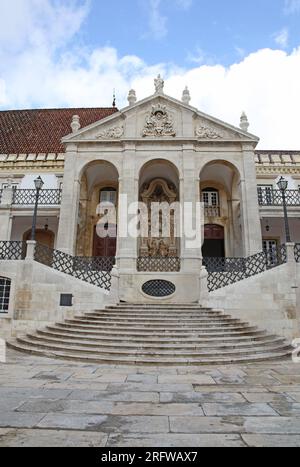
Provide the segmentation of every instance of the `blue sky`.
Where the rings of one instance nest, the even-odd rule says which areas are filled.
[[[189,87],[192,99],[191,104],[203,111],[238,126],[241,113],[245,111],[249,118],[251,131],[261,137],[261,148],[300,149],[299,113],[300,99],[300,0],[109,0],[0,0],[0,109],[46,107],[111,106],[114,87],[116,91],[118,107],[126,106],[128,90],[134,88],[139,99],[153,94],[153,78],[160,72],[166,80],[165,93],[180,99],[185,86]]]
[[[230,65],[243,56],[259,49],[268,47],[275,48],[279,45],[286,50],[291,50],[300,44],[300,30],[299,23],[300,17],[296,14],[288,14],[285,1],[279,0],[254,0],[250,1],[228,0],[196,0],[189,2],[177,2],[173,0],[163,0],[151,3],[147,0],[112,0],[108,2],[93,0],[91,6],[91,12],[82,31],[81,39],[95,46],[110,45],[117,48],[120,54],[133,54],[143,57],[149,64],[154,64],[160,61],[167,62],[173,62],[181,66],[190,65],[193,60],[203,63],[221,63],[225,65]],[[289,36],[286,43],[279,44],[276,40],[283,30],[288,30]],[[157,4],[157,17],[153,20],[153,12]]]

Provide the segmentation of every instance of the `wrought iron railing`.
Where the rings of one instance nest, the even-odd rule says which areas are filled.
[[[0,260],[21,260],[25,259],[26,253],[26,242],[18,241],[0,241]]]
[[[269,188],[258,188],[258,201],[260,206],[283,206],[283,200],[281,191]],[[286,202],[287,206],[291,206],[300,207],[300,190],[286,190],[285,194],[286,196]]]
[[[286,247],[284,244],[278,251],[276,255],[273,252],[272,256],[267,252],[261,252],[247,258],[204,258],[202,263],[206,266],[208,273],[208,289],[211,292],[259,274],[286,263],[287,261],[287,252]]]
[[[32,189],[14,189],[13,192],[13,202],[12,200],[13,205],[23,205],[21,206],[29,205],[33,206],[35,204],[36,194],[36,190]],[[39,200],[39,205],[50,206],[56,206],[61,204],[61,200],[62,190],[60,189],[45,189],[40,191]]]
[[[111,267],[109,271],[109,264],[111,265],[113,260],[110,258],[102,258],[103,262],[101,267],[101,261],[95,262],[95,259],[80,257],[74,257],[58,250],[54,250],[46,246],[40,244],[36,244],[34,256],[34,260],[58,271],[74,277],[83,281],[107,290],[110,290],[111,286]]]
[[[295,247],[295,259],[297,263],[300,263],[300,244],[296,244]]]
[[[180,258],[176,257],[139,257],[137,260],[137,268],[138,272],[179,272],[181,268],[181,263]]]

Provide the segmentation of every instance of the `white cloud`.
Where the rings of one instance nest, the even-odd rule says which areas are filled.
[[[193,4],[193,0],[176,0],[176,3],[178,7],[184,9],[184,10],[188,10],[192,5]]]
[[[280,47],[284,49],[287,48],[289,40],[289,32],[287,28],[285,28],[273,36],[276,44],[280,46]]]
[[[149,26],[149,30],[144,37],[150,37],[156,40],[160,40],[164,38],[168,35],[168,17],[162,14],[161,9],[163,5],[170,5],[170,8],[174,7],[174,0],[146,0],[148,7],[148,14],[149,18],[148,20]],[[189,10],[193,3],[193,0],[175,0],[175,6],[180,9],[185,10]]]
[[[300,11],[300,0],[285,0],[285,3],[284,10],[286,14],[292,14],[296,13]]]
[[[167,35],[168,31],[167,26],[167,18],[161,14],[160,8],[161,4],[161,0],[149,0],[149,24],[150,32],[154,39],[159,40],[163,38]]]
[[[300,103],[300,47],[291,53],[281,50],[263,49],[246,56],[243,60],[229,66],[196,64],[189,68],[181,68],[171,64],[159,64],[150,67],[140,56],[120,56],[114,47],[104,47],[93,50],[75,47],[76,42],[74,38],[86,16],[87,2],[76,2],[76,9],[68,2],[62,0],[54,3],[49,0],[9,0],[13,10],[16,1],[30,6],[24,10],[28,23],[18,22],[20,29],[12,42],[7,45],[4,33],[0,37],[0,107],[6,108],[78,106],[111,106],[113,88],[116,88],[119,107],[125,106],[128,89],[135,87],[139,99],[152,94],[154,90],[153,79],[158,73],[162,73],[166,80],[165,93],[180,99],[185,85],[189,86],[192,97],[192,105],[207,113],[238,126],[242,109],[247,112],[251,125],[250,130],[262,138],[260,148],[273,149],[300,149],[299,113]],[[45,11],[50,12],[51,21],[45,20],[40,9],[41,20],[36,10],[30,12],[30,7],[38,3],[44,5]],[[27,37],[28,29],[27,23],[32,26],[32,36],[39,36],[43,40],[37,41]],[[60,18],[59,13],[63,6],[68,6],[64,18]],[[7,35],[11,38],[10,27],[6,22]],[[26,41],[24,47],[19,46],[22,41]],[[46,40],[48,32],[51,42]],[[60,23],[54,25],[55,19]],[[18,21],[15,17],[10,21]],[[9,21],[10,15],[5,18]]]

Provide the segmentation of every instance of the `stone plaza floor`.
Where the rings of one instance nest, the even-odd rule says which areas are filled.
[[[135,367],[92,365],[35,357],[8,351],[7,364],[0,364],[0,447],[27,446],[153,447],[252,446],[300,446],[300,365],[291,361],[274,363],[201,367]]]

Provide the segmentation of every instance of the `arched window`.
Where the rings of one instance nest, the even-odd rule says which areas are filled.
[[[0,313],[7,313],[9,309],[9,304],[11,285],[11,280],[7,278],[3,277],[0,277]]]

